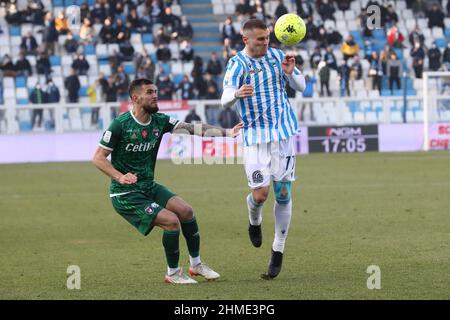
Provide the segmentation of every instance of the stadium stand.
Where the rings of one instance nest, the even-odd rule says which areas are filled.
[[[8,0],[0,4],[0,133],[4,127],[5,105],[27,106],[32,102],[31,93],[39,83],[43,96],[37,101],[47,102],[49,79],[53,82],[60,93],[60,102],[80,103],[81,110],[72,109],[64,115],[65,123],[73,129],[99,128],[99,123],[90,124],[92,108],[83,108],[90,103],[119,103],[127,99],[127,87],[132,78],[145,76],[168,88],[168,96],[175,100],[186,99],[195,100],[216,99],[220,97],[223,75],[227,61],[243,47],[239,33],[242,22],[251,17],[264,19],[272,29],[277,16],[287,12],[296,12],[304,18],[308,29],[307,39],[294,48],[283,48],[295,54],[297,63],[304,73],[315,79],[313,95],[310,99],[315,111],[315,119],[309,116],[307,108],[305,118],[306,124],[318,124],[332,122],[337,118],[352,123],[375,123],[386,120],[384,104],[389,104],[389,121],[402,122],[403,96],[409,97],[408,121],[421,121],[423,117],[421,106],[422,72],[426,70],[450,70],[450,26],[449,1],[391,1],[378,2],[363,0],[322,2],[318,1],[222,0],[162,0],[144,1],[68,0]],[[366,6],[377,3],[381,9],[381,27],[372,31],[368,28]],[[31,110],[22,110],[16,114],[20,131],[36,129]],[[69,5],[77,5],[80,9],[79,24],[71,17],[63,14]],[[42,127],[46,130],[52,130],[52,113],[45,109]],[[186,96],[180,85],[187,74],[187,80],[193,88],[191,95]],[[294,92],[289,96],[301,106],[302,97]],[[281,46],[272,34],[271,45]],[[205,89],[211,85],[217,89],[212,93]],[[330,90],[328,95],[323,89],[327,83]],[[363,101],[370,96],[371,101]]]

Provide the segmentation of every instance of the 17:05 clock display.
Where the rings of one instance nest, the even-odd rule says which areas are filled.
[[[368,125],[366,126],[357,126],[313,127],[308,127],[308,140],[309,152],[339,153],[350,152],[348,153],[372,151],[378,151],[378,127],[375,125]]]

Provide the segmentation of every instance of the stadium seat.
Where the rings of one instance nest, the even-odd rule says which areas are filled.
[[[135,67],[133,64],[127,63],[129,64],[124,64],[124,71],[129,75],[137,73],[136,72]]]
[[[149,33],[146,33],[142,34],[142,40],[144,44],[154,43],[153,42],[153,35]]]
[[[49,57],[50,63],[53,66],[57,66],[61,65],[61,57],[56,55],[52,55]]]
[[[15,79],[15,84],[16,88],[23,88],[27,86],[27,81],[26,77],[22,76],[17,76]]]

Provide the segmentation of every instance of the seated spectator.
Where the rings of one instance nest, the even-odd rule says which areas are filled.
[[[323,21],[330,20],[335,21],[335,19],[334,14],[336,10],[333,4],[334,3],[327,0],[322,0],[320,6],[319,4],[318,12],[322,20]]]
[[[19,11],[15,3],[11,3],[8,8],[6,12],[5,20],[11,25],[18,25],[25,21],[24,17],[22,17],[22,12]]]
[[[336,1],[338,9],[342,11],[345,11],[350,9],[350,5],[352,0],[338,0],[340,1]]]
[[[75,70],[78,75],[87,75],[87,73],[90,67],[89,62],[86,60],[84,55],[83,54],[79,54],[76,59],[73,60],[71,67]]]
[[[115,30],[116,38],[114,42],[115,43],[121,43],[121,42],[129,40],[131,37],[130,29],[123,25],[123,23],[121,19],[118,19],[116,22]]]
[[[135,57],[135,67],[137,71],[136,77],[139,78],[146,78],[152,80],[154,83],[154,79],[155,71],[156,67],[152,60],[148,55],[147,51],[144,49],[145,50],[141,53],[137,54]]]
[[[239,2],[236,6],[235,11],[235,15],[238,16],[239,19],[244,19],[244,16],[250,17],[255,11],[255,9],[254,7],[250,5],[250,0],[239,0]]]
[[[278,0],[278,4],[275,10],[275,19],[277,19],[283,15],[288,13],[288,11],[287,7],[283,4],[283,0]]]
[[[219,123],[222,128],[228,129],[232,128],[240,122],[240,118],[236,111],[230,106],[226,107],[220,112],[219,117]]]
[[[324,59],[327,64],[330,68],[330,69],[337,70],[338,68],[337,64],[337,60],[333,52],[333,50],[331,46],[330,46],[326,48],[326,52],[324,56]]]
[[[38,45],[36,40],[34,36],[32,35],[32,31],[28,31],[25,36],[22,37],[22,42],[21,40],[20,48],[27,54],[33,54],[33,55],[37,54]]]
[[[438,71],[441,67],[441,56],[442,56],[440,51],[437,47],[435,42],[433,42],[431,47],[428,52],[429,64],[429,70],[432,71]]]
[[[16,67],[13,62],[11,58],[8,54],[5,54],[3,58],[1,63],[0,68],[2,70],[4,78],[5,77],[16,77],[17,75],[17,71]]]
[[[83,23],[80,28],[80,39],[83,44],[83,45],[90,44],[94,43],[95,35],[94,30],[91,25],[91,22],[89,18],[85,18],[83,21]]]
[[[184,75],[183,79],[180,83],[176,89],[176,91],[181,90],[181,96],[182,100],[189,100],[194,99],[195,96],[194,91],[194,86],[192,82],[190,80],[188,75]],[[198,120],[194,117],[195,113],[195,109],[194,107],[191,111],[191,112],[188,116],[188,118],[190,114],[191,117],[189,121],[184,120],[189,123],[194,120],[196,121],[200,121],[200,119],[197,115],[198,119]],[[193,113],[192,115],[192,111],[193,109]]]
[[[157,48],[156,54],[158,61],[165,62],[167,62],[171,60],[171,52],[169,48],[168,48],[166,44],[160,44],[158,50]]]
[[[404,47],[403,42],[405,39],[404,35],[399,31],[396,25],[393,25],[389,30],[387,33],[387,42],[389,46],[396,48],[402,48]]]
[[[318,31],[316,35],[316,39],[317,45],[321,48],[326,48],[328,45],[328,40],[327,33],[323,24],[318,29]]]
[[[151,2],[151,6],[149,11],[151,15],[153,23],[156,24],[161,24],[162,16],[163,16],[162,5],[158,0],[152,0]]]
[[[306,25],[306,33],[304,41],[309,40],[316,40],[318,32],[318,28],[315,24],[311,15],[304,20]]]
[[[186,62],[192,61],[194,57],[194,50],[192,47],[191,43],[185,40],[180,45],[180,57],[181,61]]]
[[[119,43],[119,56],[122,62],[123,61],[132,61],[134,56],[134,48],[129,40]]]
[[[138,15],[136,8],[130,8],[130,10],[128,14],[127,19],[126,21],[130,23],[132,33],[133,32],[140,32],[140,29],[142,25],[141,22],[141,20]]]
[[[349,35],[342,45],[341,48],[341,52],[343,53],[344,59],[344,60],[348,60],[349,58],[353,57],[358,54],[359,50],[359,48],[358,46],[351,35]]]
[[[110,43],[115,43],[116,35],[116,29],[113,27],[111,19],[108,16],[104,21],[104,23],[99,33],[100,39],[103,41],[101,42],[107,44]]]
[[[104,3],[96,2],[93,9],[91,13],[91,19],[93,20],[94,24],[103,24],[107,16],[106,8]]]
[[[27,10],[30,17],[30,22],[35,25],[42,25],[43,23],[44,10],[44,6],[41,0],[30,0],[28,1]]]
[[[326,34],[326,41],[328,45],[337,45],[341,43],[343,38],[343,36],[337,30],[333,29],[334,28],[330,26],[327,31]]]
[[[312,17],[314,12],[312,7],[309,1],[305,0],[295,0],[296,4],[297,14],[304,19],[307,19],[308,17]]]
[[[70,31],[69,24],[68,20],[65,14],[64,10],[61,10],[58,15],[55,19],[55,27],[59,34],[65,35],[66,34]]]
[[[414,0],[412,6],[413,13],[415,18],[425,18],[425,13],[428,9],[427,6],[427,0]]]
[[[177,38],[179,42],[181,42],[185,40],[190,41],[192,40],[194,32],[193,31],[192,25],[190,24],[185,16],[182,16],[181,21],[181,23],[178,30],[178,36]]]
[[[20,52],[19,54],[19,58],[16,62],[15,64],[15,68],[17,72],[16,76],[24,76],[29,77],[27,76],[32,76],[33,73],[31,65],[29,61],[23,52]]]
[[[169,44],[171,40],[170,36],[169,36],[164,32],[164,28],[160,27],[157,32],[155,39],[155,44],[156,46],[160,46],[162,44]]]
[[[391,26],[396,24],[397,22],[398,24],[398,16],[392,4],[388,4],[383,11],[383,13],[381,15],[381,25],[385,27],[387,29],[391,28]]]
[[[171,39],[176,39],[177,35],[177,32],[181,23],[181,22],[180,18],[172,13],[172,11],[171,7],[167,7],[164,9],[164,13],[161,17],[161,22],[167,34],[170,35]]]
[[[210,60],[209,60],[207,65],[206,72],[210,74],[214,77],[216,82],[217,82],[218,79],[217,78],[221,75],[223,70],[222,67],[221,61],[219,60],[216,52],[213,52],[212,51]]]
[[[431,8],[432,9],[428,11],[427,10],[426,15],[428,19],[428,26],[431,30],[434,27],[439,27],[443,29],[444,31],[445,27],[444,23],[445,15],[439,7],[438,3],[433,3]]]
[[[67,34],[67,37],[65,41],[64,42],[64,47],[67,53],[73,53],[77,52],[79,45],[78,41],[73,37],[72,32],[69,31]]]
[[[139,27],[138,32],[144,33],[145,32],[152,33],[153,26],[153,22],[152,17],[148,12],[145,12],[141,17],[139,21]]]
[[[172,81],[171,80],[169,75],[163,75],[159,77],[158,77],[156,85],[158,88],[158,99],[161,100],[173,100],[172,97],[175,91],[175,87]]]

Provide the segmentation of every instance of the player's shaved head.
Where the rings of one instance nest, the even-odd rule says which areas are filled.
[[[132,81],[129,87],[129,95],[131,99],[132,97],[132,95],[144,85],[150,85],[155,84],[149,79],[144,78],[140,78]]]
[[[263,30],[267,30],[268,28],[264,21],[257,19],[251,19],[244,23],[242,30],[243,35],[245,35],[250,31],[252,31],[256,29]]]

